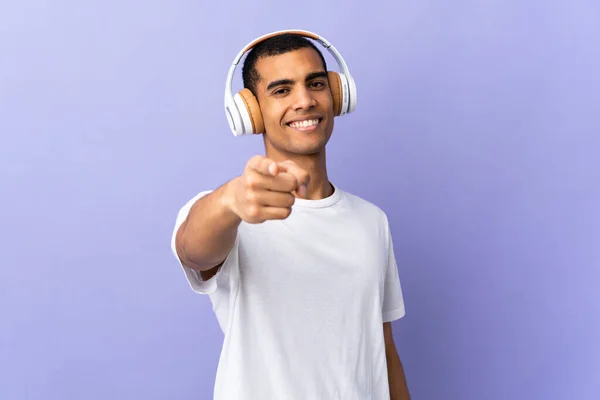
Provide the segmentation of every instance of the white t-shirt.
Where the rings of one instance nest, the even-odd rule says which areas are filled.
[[[211,191],[201,192],[187,203],[178,214],[171,244],[173,252],[179,262],[192,289],[197,293],[209,295],[218,322],[225,336],[216,375],[214,400],[389,400],[389,389],[382,323],[404,317],[405,310],[387,215],[378,207],[333,185],[334,191],[330,197],[318,200],[296,199],[290,216],[284,220],[273,220],[258,224],[241,223],[233,249],[216,275],[205,282],[195,270],[181,264],[175,249],[175,234],[196,200]]]

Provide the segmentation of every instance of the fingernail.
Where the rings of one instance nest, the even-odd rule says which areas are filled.
[[[299,194],[304,198],[306,198],[307,194],[307,189],[306,185],[300,185],[299,190]]]

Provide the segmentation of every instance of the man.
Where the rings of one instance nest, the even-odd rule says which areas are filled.
[[[329,180],[326,163],[326,147],[334,128],[334,112],[325,59],[312,42],[298,35],[284,34],[267,39],[255,46],[247,56],[243,68],[243,83],[256,97],[263,117],[265,156],[251,157],[241,174],[215,189],[199,193],[180,210],[172,237],[172,249],[194,291],[210,296],[216,316],[225,336],[216,378],[214,398],[226,400],[409,400],[403,369],[393,339],[391,321],[401,318],[405,312],[387,215],[376,206],[339,188]]]

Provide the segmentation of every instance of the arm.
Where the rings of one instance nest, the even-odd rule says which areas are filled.
[[[176,234],[175,247],[179,257],[184,264],[201,272],[205,280],[213,276],[231,251],[235,242],[238,228],[242,221],[253,223],[261,223],[268,220],[288,218],[296,197],[291,193],[309,182],[308,173],[289,160],[279,163],[262,156],[255,156],[247,163],[243,174],[222,185],[214,191],[202,197],[191,207],[186,219],[181,225]]]
[[[388,371],[388,378],[390,390],[390,400],[410,400],[410,397],[403,369],[394,341],[392,333],[392,327],[390,321],[383,324],[385,346]]]
[[[229,192],[232,181],[229,181],[212,192],[201,198],[193,205],[186,219],[181,225],[176,235],[176,246],[177,252],[182,261],[189,267],[205,273],[209,270],[219,266],[227,256],[233,246],[238,228],[242,220],[232,211],[229,205]]]

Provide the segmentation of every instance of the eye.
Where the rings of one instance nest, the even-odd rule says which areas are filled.
[[[282,95],[286,93],[287,91],[287,89],[285,88],[280,88],[276,90],[272,93],[275,95]]]
[[[320,88],[325,86],[325,83],[320,81],[314,81],[310,83],[310,86],[314,88]]]

